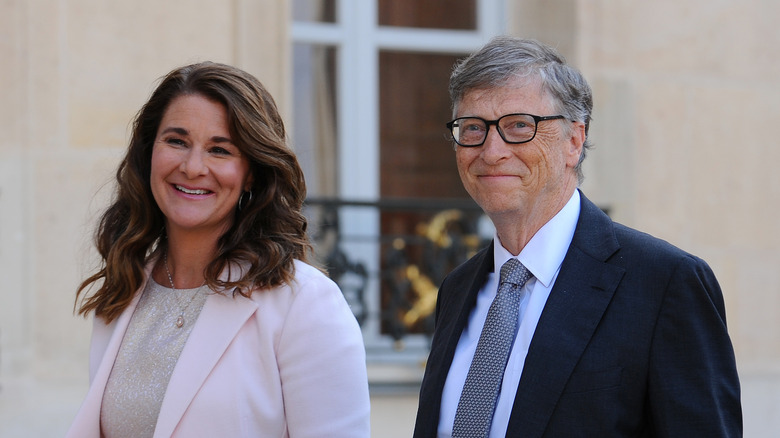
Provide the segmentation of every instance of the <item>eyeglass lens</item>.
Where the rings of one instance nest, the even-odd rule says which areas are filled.
[[[527,142],[534,137],[536,130],[536,123],[533,117],[523,114],[509,114],[498,119],[496,123],[499,133],[505,141],[513,143]],[[480,144],[485,140],[488,130],[488,123],[484,120],[480,118],[458,118],[452,126],[452,134],[459,144],[466,145],[476,145]]]

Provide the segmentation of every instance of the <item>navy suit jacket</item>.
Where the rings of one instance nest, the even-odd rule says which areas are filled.
[[[508,427],[506,437],[737,437],[742,435],[740,390],[733,349],[727,331],[723,298],[719,285],[706,262],[663,241],[614,222],[585,197],[581,195],[581,210],[574,236],[535,331],[524,366]],[[456,346],[488,273],[493,269],[492,244],[449,274],[440,287],[436,311],[436,327],[422,384],[414,438],[435,437],[438,424],[442,391]]]

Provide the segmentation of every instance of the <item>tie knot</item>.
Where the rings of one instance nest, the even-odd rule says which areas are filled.
[[[510,283],[518,287],[522,287],[531,276],[530,273],[524,265],[514,258],[510,258],[502,267],[500,273],[500,284],[506,283]]]

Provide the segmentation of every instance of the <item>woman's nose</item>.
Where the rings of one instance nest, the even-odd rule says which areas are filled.
[[[185,174],[188,178],[192,179],[207,173],[208,169],[204,159],[203,152],[194,147],[189,149],[180,166],[180,171]]]

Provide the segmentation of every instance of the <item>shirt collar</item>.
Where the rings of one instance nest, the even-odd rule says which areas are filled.
[[[560,211],[543,226],[531,239],[516,258],[529,270],[534,277],[546,287],[549,287],[561,265],[571,243],[580,212],[580,198],[579,191],[575,190],[570,199]],[[500,242],[497,233],[494,233],[494,272],[500,272],[500,268],[509,258],[514,257]]]

